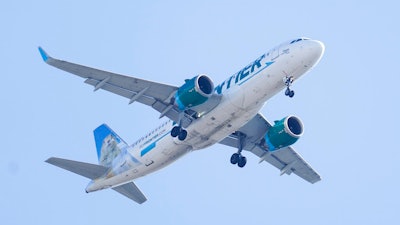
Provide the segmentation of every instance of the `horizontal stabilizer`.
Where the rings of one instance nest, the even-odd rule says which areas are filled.
[[[141,204],[147,200],[147,199],[144,195],[139,189],[133,182],[131,182],[126,184],[112,188],[112,189],[125,196],[140,204]]]
[[[53,165],[64,169],[77,174],[93,180],[94,179],[98,178],[105,174],[108,170],[108,168],[100,165],[98,165],[87,163],[70,160],[53,157],[51,157],[44,162],[46,162]]]

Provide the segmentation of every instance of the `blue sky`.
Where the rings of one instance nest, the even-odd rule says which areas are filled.
[[[0,219],[2,224],[119,224],[123,223],[140,224],[294,224],[398,224],[400,204],[399,186],[400,152],[396,141],[399,127],[399,94],[397,88],[399,80],[398,56],[400,45],[398,5],[393,1],[235,1],[144,1],[137,3],[130,1],[15,1],[0,2],[0,53],[1,77],[0,100],[2,104],[1,119],[3,141],[0,160],[0,175],[2,182],[0,189]],[[128,100],[104,91],[95,92],[79,78],[53,68],[43,63],[36,47],[40,45],[55,57],[111,71],[175,85],[182,85],[185,79],[206,72],[217,84],[277,44],[299,36],[305,36],[325,42],[326,50],[323,59],[312,71],[294,84],[295,96],[292,100],[281,93],[272,98],[261,111],[271,121],[293,113],[303,119],[305,134],[294,147],[321,175],[324,180],[312,186],[295,176],[279,176],[279,171],[266,163],[260,164],[255,156],[247,152],[248,163],[245,168],[239,169],[228,162],[235,149],[219,145],[189,154],[165,169],[140,179],[136,182],[149,199],[145,204],[139,205],[110,190],[87,194],[83,191],[89,180],[44,163],[48,157],[55,156],[95,163],[96,154],[92,130],[102,123],[106,123],[128,142],[132,143],[143,134],[159,124],[158,113],[148,107],[138,104],[128,105]]]

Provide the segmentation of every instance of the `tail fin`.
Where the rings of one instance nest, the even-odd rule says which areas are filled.
[[[99,164],[106,167],[111,167],[111,164],[113,160],[114,159],[121,153],[121,149],[122,149],[128,146],[126,142],[121,139],[114,131],[105,124],[103,124],[94,130],[94,134],[97,152]]]

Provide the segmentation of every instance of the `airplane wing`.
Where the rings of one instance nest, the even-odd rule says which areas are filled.
[[[147,199],[137,186],[132,182],[130,182],[113,188],[112,189],[123,195],[140,204],[144,203]]]
[[[39,51],[44,61],[49,65],[84,78],[87,84],[94,86],[94,91],[102,89],[124,97],[129,99],[129,104],[130,104],[136,101],[152,107],[156,110],[161,113],[161,117],[164,115],[176,122],[179,120],[180,111],[177,106],[174,105],[172,99],[178,87],[146,80],[105,71],[56,59],[51,57],[39,46]],[[208,111],[216,106],[219,102],[220,96],[214,94],[207,102],[191,110],[186,111],[182,120],[182,126],[187,127],[195,118],[193,117],[194,113]]]
[[[260,114],[258,114],[245,125],[239,129],[240,132],[246,135],[245,144],[243,149],[251,152],[261,158],[259,163],[265,161],[273,165],[281,171],[281,175],[294,173],[305,180],[311,183],[315,183],[321,180],[320,175],[314,170],[311,167],[292,147],[285,147],[279,150],[271,152],[263,145],[263,137],[272,125]],[[238,146],[238,134],[233,133],[218,143],[237,148]]]

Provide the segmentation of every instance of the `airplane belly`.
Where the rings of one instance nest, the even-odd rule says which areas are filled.
[[[225,92],[220,104],[213,110],[191,125],[188,129],[189,137],[188,141],[193,147],[193,149],[201,149],[207,147],[216,143],[237,130],[253,118],[263,106],[266,101],[278,92],[285,88],[284,81],[285,73],[283,69],[287,69],[292,72],[296,70],[290,66],[293,62],[289,55],[279,58],[282,59],[250,79],[244,81],[239,85]]]
[[[142,156],[141,160],[143,161],[143,166],[142,164],[140,168],[136,168],[140,171],[134,176],[137,178],[143,176],[160,169],[170,164],[178,159],[187,153],[192,149],[192,146],[188,145],[184,143],[178,144],[175,142],[173,137],[169,133],[162,139],[156,143],[156,147],[146,154]]]
[[[255,105],[255,107],[249,107],[244,109],[236,104],[232,103],[232,102],[229,98],[225,97],[221,102],[219,106],[212,111],[205,115],[200,119],[191,125],[188,129],[188,135],[187,142],[192,146],[194,150],[202,149],[212,145],[218,142],[224,138],[238,129],[250,120],[259,110],[262,106],[262,104]]]
[[[118,174],[112,174],[112,176],[108,176],[101,179],[99,179],[94,182],[97,188],[97,189],[101,189],[113,187],[129,182],[133,180],[144,176],[167,166],[175,161],[180,158],[191,150],[191,146],[185,145],[178,145],[173,142],[172,138],[167,137],[165,141],[170,143],[168,144],[164,142],[160,147],[155,149],[148,156],[141,158],[142,164],[132,167]],[[168,154],[164,154],[164,150],[168,148],[173,150]]]

